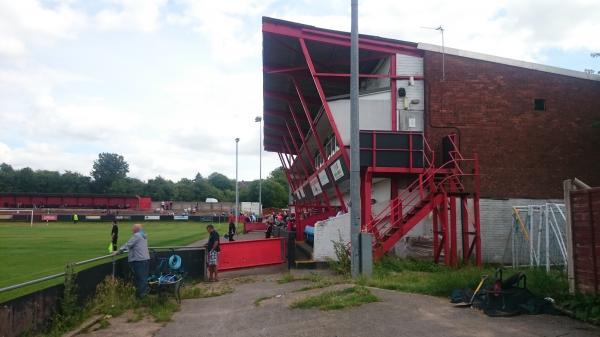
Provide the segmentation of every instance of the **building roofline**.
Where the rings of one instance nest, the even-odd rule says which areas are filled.
[[[584,72],[546,65],[497,56],[481,53],[447,47],[443,47],[446,54],[451,55],[468,58],[485,61],[538,71],[561,75],[595,81],[600,81],[600,75],[590,74]],[[442,53],[442,46],[424,43],[418,43],[417,49],[427,51]]]
[[[588,74],[584,72],[530,62],[470,51],[447,47],[445,47],[445,53],[451,55],[496,63],[522,68],[571,77],[588,80],[596,81],[600,81],[600,75]],[[359,34],[360,38],[390,43],[407,46],[415,47],[419,50],[442,53],[442,47],[438,45],[423,43],[416,43],[408,41],[382,37],[373,35]],[[262,19],[263,23],[270,23],[303,29],[307,29],[349,36],[349,32],[328,29],[286,20],[263,16]]]

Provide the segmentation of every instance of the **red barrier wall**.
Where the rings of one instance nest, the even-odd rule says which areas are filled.
[[[284,241],[283,237],[266,239],[226,242],[221,242],[221,251],[219,255],[219,271],[228,270],[278,264],[284,263],[286,254]]]
[[[259,222],[252,223],[250,222],[248,223],[244,223],[244,233],[246,233],[250,231],[266,231],[267,227],[265,223]]]

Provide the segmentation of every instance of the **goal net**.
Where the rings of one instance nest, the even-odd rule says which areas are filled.
[[[34,209],[21,208],[23,209],[0,209],[0,221],[7,221],[5,220],[14,221],[21,221],[28,222],[33,227],[34,213]]]

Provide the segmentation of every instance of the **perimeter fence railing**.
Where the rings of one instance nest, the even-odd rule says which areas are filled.
[[[109,254],[67,264],[64,272],[54,274],[0,288],[0,336],[13,337],[28,332],[38,332],[46,328],[52,318],[57,312],[65,291],[65,285],[60,279],[74,278],[74,289],[77,302],[82,306],[95,295],[97,287],[108,277],[114,277],[127,280],[131,279],[131,273],[126,254],[116,255]],[[188,279],[204,279],[206,272],[206,255],[204,247],[184,246],[170,246],[168,247],[150,247],[151,255],[150,271],[156,269],[161,260],[167,259],[173,254],[179,254]]]

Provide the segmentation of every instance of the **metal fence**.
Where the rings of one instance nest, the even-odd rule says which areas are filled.
[[[15,337],[27,332],[36,332],[46,328],[57,311],[64,292],[64,284],[61,283],[12,299],[0,304],[0,337]],[[77,301],[82,305],[94,295],[97,287],[108,275],[124,279],[128,279],[132,276],[125,256],[118,256],[107,255],[69,264],[67,268],[80,267],[85,268],[76,272],[75,280]],[[204,279],[206,270],[205,266],[206,256],[204,247],[180,247],[150,247],[152,260],[150,267],[153,271],[161,259],[166,258],[175,253],[181,257],[183,266],[189,278]],[[37,279],[6,287],[0,289],[0,293],[7,293],[30,286],[66,277],[66,271]],[[100,262],[107,259],[105,263]]]

